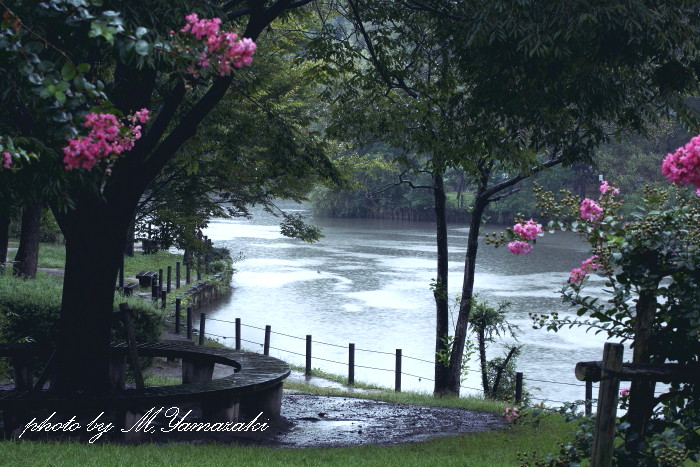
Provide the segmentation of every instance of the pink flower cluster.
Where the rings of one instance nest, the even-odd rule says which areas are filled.
[[[689,184],[696,186],[696,194],[700,195],[700,134],[690,140],[686,145],[678,148],[673,154],[669,153],[663,161],[661,169],[662,174],[671,182],[677,185]]]
[[[523,254],[529,254],[532,250],[533,247],[527,241],[534,241],[539,234],[543,234],[542,225],[537,223],[532,219],[514,225],[512,229],[515,234],[519,236],[522,240],[518,240],[508,243],[507,247],[511,253],[518,255]]]
[[[580,268],[574,268],[570,273],[570,277],[568,281],[571,283],[574,283],[582,281],[588,273],[599,268],[600,264],[594,262],[598,259],[597,255],[593,255],[587,259],[582,262]]]
[[[580,214],[583,219],[587,219],[593,221],[598,220],[601,216],[603,210],[598,203],[590,199],[586,198],[582,202],[580,208]]]
[[[518,412],[519,408],[518,407],[514,407],[512,408],[506,408],[504,411],[504,417],[508,425],[513,425],[517,423],[521,415]]]
[[[514,225],[513,230],[515,233],[520,235],[523,239],[528,240],[535,240],[538,234],[543,234],[542,225],[537,223],[531,219],[527,221],[519,223]]]
[[[615,195],[619,194],[620,190],[610,185],[607,181],[603,180],[599,188],[600,193],[603,195],[609,192],[609,191],[614,195]]]
[[[509,251],[513,254],[519,255],[524,254],[529,254],[532,250],[533,246],[524,241],[514,241],[509,243],[508,243],[507,247]]]
[[[10,167],[12,163],[12,157],[10,153],[8,152],[3,152],[2,155],[2,167],[5,169],[11,168]]]
[[[620,390],[620,393],[619,393],[621,397],[626,397],[629,395],[630,389],[631,388],[627,387]]]
[[[179,32],[192,35],[198,41],[204,40],[207,46],[205,50],[200,53],[197,64],[201,69],[211,65],[222,77],[230,74],[233,68],[240,68],[245,65],[251,65],[252,57],[257,45],[249,38],[239,39],[237,34],[230,32],[220,32],[220,18],[208,19],[199,19],[195,12],[185,16],[186,24]],[[189,69],[196,77],[200,74],[194,69]]]
[[[113,114],[101,113],[89,113],[85,118],[83,126],[89,129],[88,135],[68,140],[68,145],[62,148],[64,155],[65,170],[71,170],[81,168],[89,171],[102,160],[119,155],[124,152],[130,150],[141,136],[141,126],[137,124],[148,122],[149,114],[147,109],[143,109],[126,118],[132,124],[127,127],[118,120]]]

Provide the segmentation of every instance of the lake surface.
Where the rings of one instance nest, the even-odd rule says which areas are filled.
[[[229,338],[221,341],[233,347],[234,320],[241,317],[243,347],[261,352],[265,325],[272,325],[271,355],[299,365],[304,365],[305,335],[313,335],[313,368],[347,376],[348,343],[356,343],[355,380],[394,387],[395,349],[403,349],[402,389],[432,392],[435,320],[435,306],[429,284],[436,275],[435,233],[433,224],[369,219],[313,219],[313,223],[323,228],[325,238],[313,245],[280,236],[277,218],[263,212],[257,212],[253,219],[225,219],[213,221],[205,233],[216,245],[229,248],[233,256],[241,254],[242,260],[236,263],[232,295],[208,313],[207,332]],[[579,328],[561,330],[557,333],[532,329],[529,312],[575,315],[574,310],[561,302],[559,292],[571,269],[589,256],[586,244],[572,234],[559,232],[541,238],[530,255],[518,256],[482,243],[479,248],[475,288],[480,298],[493,303],[506,299],[513,303],[507,319],[520,328],[518,343],[523,346],[516,368],[523,372],[526,386],[535,401],[545,400],[551,404],[584,399],[584,385],[573,377],[576,361],[601,360],[605,337]],[[460,293],[468,228],[462,225],[449,225],[450,262],[449,296],[456,297]],[[463,394],[479,394],[480,380],[478,371],[471,371],[463,383]],[[603,297],[602,278],[592,275],[589,285],[590,294]],[[488,347],[489,358],[505,354],[503,344],[497,342]],[[467,365],[477,369],[476,354]],[[297,205],[286,205],[287,210],[305,210]]]

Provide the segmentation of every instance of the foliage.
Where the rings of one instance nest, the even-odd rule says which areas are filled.
[[[58,323],[61,300],[61,285],[49,277],[40,277],[32,281],[24,280],[4,275],[0,279],[0,316],[2,316],[2,328],[0,328],[0,337],[7,342],[36,342],[54,345],[57,341]],[[146,342],[157,342],[160,337],[162,321],[162,312],[149,302],[141,299],[116,296],[114,310],[118,309],[119,303],[126,302],[133,311],[133,318],[136,340]],[[113,331],[113,339],[124,340],[123,324],[117,323]]]
[[[700,263],[700,197],[687,188],[647,189],[642,204],[631,221],[625,223],[619,214],[618,189],[603,181],[600,186],[600,195],[597,201],[588,198],[581,200],[567,192],[558,203],[552,193],[539,190],[538,195],[543,215],[551,219],[550,229],[570,229],[578,233],[589,242],[593,255],[572,271],[569,280],[562,290],[562,299],[577,309],[578,318],[560,318],[556,316],[533,316],[537,324],[555,331],[565,326],[584,326],[617,339],[632,341],[633,363],[667,362],[696,363],[700,350],[700,274],[698,270]],[[700,456],[700,437],[695,428],[700,420],[698,401],[698,384],[686,382],[673,382],[665,394],[654,397],[653,385],[633,381],[630,393],[629,411],[622,418],[625,443],[618,446],[615,454],[618,465],[666,465],[665,459],[683,459],[687,457],[697,461]],[[605,277],[609,299],[605,301],[583,294],[588,277],[594,271]],[[700,161],[686,169],[700,174]],[[646,407],[655,409],[653,415],[645,415]],[[515,237],[515,232],[509,231],[509,237]]]
[[[339,104],[335,113],[338,118],[329,131],[353,135],[363,143],[380,140],[410,153],[429,156],[428,163],[418,168],[441,177],[449,167],[463,169],[475,191],[464,273],[462,301],[447,379],[438,390],[458,391],[458,380],[471,307],[479,231],[487,206],[515,192],[517,184],[533,173],[555,165],[590,161],[594,148],[614,135],[645,132],[672,110],[685,117],[693,116],[682,98],[698,89],[698,35],[690,24],[700,16],[700,7],[688,1],[669,9],[666,2],[639,0],[625,3],[605,2],[598,3],[539,0],[535,2],[418,0],[407,3],[384,0],[349,0],[337,3],[338,18],[329,21],[309,49],[311,56],[324,60],[320,67],[334,83],[327,88],[327,96]],[[441,327],[445,308],[438,304],[438,322]]]

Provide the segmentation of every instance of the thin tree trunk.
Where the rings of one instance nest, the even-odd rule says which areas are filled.
[[[4,214],[0,214],[0,265],[7,263],[7,257],[9,241],[9,233],[10,217]],[[1,265],[0,267],[0,271],[2,269]]]
[[[42,206],[41,202],[35,202],[23,208],[20,237],[18,250],[14,259],[13,270],[14,275],[20,277],[27,279],[35,279],[38,265],[38,256],[40,232],[40,222]]]
[[[483,188],[479,188],[474,201],[469,230],[465,260],[465,268],[459,312],[454,338],[449,370],[448,383],[448,391],[454,394],[459,394],[462,359],[466,338],[469,317],[472,305],[473,291],[479,232],[484,212],[488,204],[488,197]],[[487,185],[483,182],[482,186]]]
[[[448,275],[448,244],[446,214],[446,197],[444,187],[443,174],[436,170],[433,175],[433,189],[436,220],[437,266],[437,275],[434,295],[436,306],[436,335],[435,348],[436,352],[434,393],[437,395],[444,394],[448,391],[448,366],[438,361],[437,354],[448,351],[447,340],[449,333]]]
[[[479,355],[480,359],[480,365],[482,380],[482,385],[484,394],[488,394],[491,390],[489,384],[487,370],[486,348],[485,337],[485,329],[479,329],[478,334]]]

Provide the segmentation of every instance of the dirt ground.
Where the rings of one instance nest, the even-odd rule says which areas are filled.
[[[505,427],[503,419],[498,414],[440,407],[429,407],[390,403],[340,396],[333,397],[308,395],[285,390],[282,402],[281,420],[270,421],[263,416],[253,421],[265,424],[265,429],[256,431],[248,429],[234,433],[205,431],[178,433],[174,431],[167,433],[162,432],[178,419],[189,423],[201,421],[201,414],[196,404],[180,406],[177,417],[167,412],[170,407],[165,407],[151,423],[156,429],[147,434],[143,432],[139,440],[126,442],[182,443],[197,444],[213,443],[255,445],[278,448],[330,447],[366,445],[388,445],[426,440],[430,438],[476,432]],[[84,443],[96,433],[80,430],[70,435],[63,433],[33,433],[26,430],[21,439],[78,439]],[[157,361],[147,372],[174,378],[179,377],[181,370],[180,365]],[[113,429],[99,438],[98,442],[125,442],[119,430]],[[308,383],[339,388],[338,384],[327,380],[312,379]],[[214,377],[222,377],[231,371],[228,367],[217,365]],[[45,413],[32,414],[39,423],[51,414]],[[79,420],[83,428],[87,426],[95,414]],[[241,421],[247,424],[256,416],[244,414]],[[294,373],[290,378],[306,380],[300,373]],[[51,421],[60,421],[60,414]],[[105,415],[100,421],[109,422]]]

